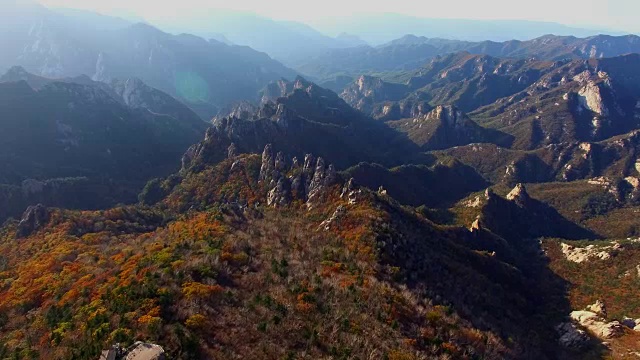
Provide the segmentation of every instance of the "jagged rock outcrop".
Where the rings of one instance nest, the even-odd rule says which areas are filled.
[[[181,172],[184,172],[195,166],[200,166],[206,164],[216,163],[223,160],[229,156],[229,151],[232,150],[237,154],[239,150],[238,146],[230,141],[228,137],[218,131],[214,128],[208,128],[205,134],[204,140],[198,143],[191,145],[183,155],[181,161]]]
[[[320,224],[318,229],[322,229],[326,231],[330,230],[332,226],[336,224],[343,217],[347,210],[346,209],[343,205],[339,205],[332,215],[329,218],[325,220]]]
[[[277,181],[275,187],[268,192],[267,197],[267,206],[282,206],[286,205],[290,202],[291,198],[290,194],[291,190],[290,182],[286,179],[281,177]]]
[[[259,109],[257,106],[247,101],[242,101],[227,107],[221,109],[218,113],[213,119],[214,122],[223,118],[228,117],[242,119],[251,119],[254,115]]]
[[[430,106],[425,102],[421,102],[408,104],[408,101],[402,101],[407,95],[409,89],[406,85],[386,82],[381,79],[372,76],[362,75],[350,85],[346,87],[340,95],[340,97],[353,107],[379,120],[396,120],[417,115],[423,114],[430,110]]]
[[[500,144],[507,145],[511,142],[509,138],[506,134],[480,126],[456,107],[452,105],[439,105],[426,114],[410,119],[396,121],[391,123],[391,126],[404,133],[417,145],[424,150],[434,150],[445,149],[457,146],[467,145],[472,143],[493,142]]]
[[[262,159],[259,177],[259,181],[265,181],[269,183],[277,179],[278,175],[275,171],[275,161],[272,144],[267,144],[264,149],[262,155]]]
[[[307,195],[307,205],[309,209],[313,207],[314,203],[319,200],[319,199],[329,186],[333,185],[337,179],[337,174],[335,169],[331,163],[327,168],[323,159],[318,157],[313,177],[309,185]]]
[[[36,205],[28,207],[24,213],[18,225],[16,233],[16,238],[22,238],[26,237],[30,235],[44,226],[48,222],[49,218],[49,212],[47,208],[41,204]]]
[[[342,189],[340,197],[343,199],[348,199],[349,204],[353,204],[357,203],[359,195],[362,195],[362,190],[358,188],[353,178],[350,178],[345,184]]]
[[[160,345],[150,343],[136,342],[130,347],[126,349],[118,345],[113,345],[110,349],[102,351],[99,360],[165,360],[166,358],[164,349]]]
[[[604,318],[593,312],[589,311],[573,311],[570,318],[586,328],[596,336],[602,339],[609,339],[620,336],[624,333],[624,329],[620,322],[616,321],[607,322]]]
[[[520,183],[516,185],[516,186],[506,197],[507,200],[515,202],[517,204],[522,207],[522,206],[526,206],[527,203],[530,199],[525,187],[522,183]]]
[[[416,145],[383,123],[374,121],[351,107],[335,94],[299,77],[293,82],[282,81],[273,85],[270,91],[274,96],[267,96],[268,100],[250,117],[219,117],[214,119],[212,126],[207,132],[205,141],[190,149],[184,156],[185,169],[191,167],[190,163],[206,163],[213,164],[225,158],[218,153],[223,153],[227,157],[227,147],[233,142],[238,153],[256,153],[262,151],[267,144],[271,144],[289,157],[310,153],[323,157],[340,169],[345,169],[362,162],[373,162],[389,166],[399,165],[416,159],[416,162],[424,161],[425,156]],[[381,147],[382,142],[389,146]]]
[[[294,198],[306,202],[309,208],[321,197],[328,187],[336,183],[339,178],[333,165],[326,165],[323,158],[314,158],[311,154],[306,154],[304,164],[301,169],[296,159],[289,167],[283,153],[279,152],[275,156],[272,144],[267,144],[263,150],[259,180],[267,189],[267,206],[282,206],[287,204]]]

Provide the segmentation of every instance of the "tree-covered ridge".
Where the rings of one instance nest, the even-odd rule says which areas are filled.
[[[113,342],[129,343],[141,339],[161,344],[173,358],[313,358],[324,357],[345,358],[375,356],[392,359],[453,358],[514,358],[524,354],[544,355],[556,348],[552,332],[541,319],[529,318],[539,305],[531,283],[510,264],[462,245],[473,240],[468,230],[439,227],[409,209],[402,208],[391,198],[340,180],[314,193],[313,206],[295,194],[288,205],[265,206],[271,182],[260,177],[260,157],[253,155],[242,155],[181,174],[182,180],[167,179],[171,193],[153,207],[133,206],[93,212],[79,212],[48,209],[48,223],[25,238],[16,238],[17,223],[8,223],[1,231],[0,309],[3,315],[0,330],[3,357],[55,359],[91,359]],[[531,320],[532,327],[524,329],[514,324]],[[284,173],[294,175],[294,167]]]

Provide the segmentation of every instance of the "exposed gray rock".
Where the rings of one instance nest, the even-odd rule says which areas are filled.
[[[270,182],[273,178],[274,173],[275,169],[275,162],[272,145],[271,144],[267,144],[264,149],[262,156],[262,160],[259,178],[260,181]]]
[[[337,179],[337,174],[333,165],[325,166],[324,159],[318,157],[313,177],[309,185],[307,194],[308,196],[307,205],[310,210],[313,206],[313,203],[319,198],[328,187],[334,184]]]
[[[237,155],[237,148],[234,142],[228,148],[227,153],[227,157],[230,159],[235,158]]]
[[[341,198],[346,199],[348,199],[349,204],[355,204],[357,201],[359,196],[362,192],[363,191],[356,186],[354,178],[350,178],[348,182],[344,184],[341,194]]]
[[[286,162],[284,154],[282,152],[278,152],[276,157],[275,159],[274,166],[275,170],[281,173],[285,170],[286,166]]]
[[[16,234],[16,237],[21,238],[27,237],[44,226],[48,221],[49,217],[49,213],[47,208],[41,204],[36,205],[28,207],[24,213],[18,226]]]
[[[291,193],[290,185],[287,179],[283,178],[279,178],[276,183],[276,186],[268,192],[267,197],[267,206],[282,206],[287,205],[290,201],[290,191]]]
[[[122,357],[123,350],[118,346],[114,344],[111,349],[102,351],[101,356],[100,354],[99,360],[116,360]]]
[[[303,168],[303,172],[308,175],[309,174],[313,172],[313,163],[315,159],[314,159],[313,155],[309,154],[305,155],[305,156]]]
[[[570,322],[566,322],[561,324],[556,327],[556,331],[558,332],[559,336],[559,344],[567,348],[578,349],[583,348],[589,342],[589,337],[585,331],[579,328],[574,324]]]
[[[573,311],[570,316],[570,318],[586,328],[596,336],[601,339],[609,339],[618,337],[624,334],[624,328],[620,322],[616,321],[607,322],[605,318],[602,317],[597,313],[590,311]]]
[[[345,207],[343,205],[339,205],[332,215],[327,219],[322,222],[319,227],[319,230],[322,229],[325,231],[330,231],[331,227],[337,224],[347,211]]]
[[[124,360],[162,360],[166,359],[164,350],[161,346],[154,344],[138,342],[131,347],[126,356]]]
[[[189,169],[193,163],[195,159],[199,156],[203,148],[203,144],[195,144],[191,146],[190,146],[184,154],[181,159],[181,171],[183,172]]]

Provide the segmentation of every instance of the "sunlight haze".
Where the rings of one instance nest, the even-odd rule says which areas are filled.
[[[640,4],[632,0],[613,0],[604,2],[593,0],[539,0],[533,4],[520,1],[502,0],[487,0],[482,2],[469,0],[429,1],[398,0],[390,2],[351,1],[331,0],[311,2],[288,0],[263,1],[255,0],[238,0],[233,2],[218,0],[186,0],[175,3],[151,1],[113,0],[108,2],[95,0],[42,0],[41,3],[47,6],[85,9],[123,16],[136,15],[152,22],[168,18],[187,17],[197,14],[202,14],[203,9],[221,9],[251,12],[276,19],[302,21],[320,28],[331,18],[349,16],[366,13],[395,13],[428,18],[465,19],[485,19],[550,21],[575,26],[586,26],[597,29],[636,32],[640,31],[636,17]]]

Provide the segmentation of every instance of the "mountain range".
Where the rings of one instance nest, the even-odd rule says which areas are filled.
[[[135,77],[185,102],[204,119],[208,120],[216,114],[219,108],[236,101],[255,97],[258,91],[270,82],[284,77],[293,78],[296,73],[264,54],[246,47],[228,45],[214,40],[206,40],[190,35],[172,35],[145,24],[112,27],[112,18],[99,18],[98,23],[108,23],[103,26],[93,26],[35,4],[13,6],[9,3],[2,5],[4,21],[0,30],[11,35],[0,38],[0,48],[4,55],[0,63],[0,71],[6,70],[15,65],[23,66],[26,70],[41,76],[59,78],[86,75],[97,81],[109,81],[113,79]],[[233,83],[232,87],[224,86]]]
[[[153,26],[90,13],[2,3],[1,40],[0,123],[0,359],[139,359],[144,347],[170,359],[570,359],[630,359],[640,350],[640,264],[640,55],[635,36],[578,38],[552,35],[528,41],[476,42],[407,36],[374,48],[351,36],[327,37],[302,24],[252,17],[233,32],[223,31],[229,24],[207,24],[219,14],[205,14],[191,26],[196,35],[173,35]],[[277,60],[311,63],[315,76],[303,77]],[[276,43],[262,49],[279,60],[251,48],[229,44],[255,41],[255,47],[266,46],[270,27]],[[413,20],[403,25],[419,31],[430,22]],[[237,22],[249,15],[241,13],[228,18]],[[496,21],[488,33],[507,25]]]
[[[312,26],[325,33],[331,34],[341,32],[346,32],[358,36],[367,42],[375,46],[383,44],[408,34],[413,34],[430,38],[441,38],[475,42],[489,40],[493,41],[526,40],[542,36],[546,34],[555,34],[561,36],[568,36],[587,37],[605,33],[613,35],[621,35],[620,32],[602,29],[588,29],[569,26],[551,22],[519,20],[478,20],[447,18],[429,18],[393,13],[363,13],[350,16],[336,16],[311,22]]]
[[[110,83],[96,82],[85,76],[65,79],[50,79],[31,74],[19,67],[15,67],[0,78],[0,94],[2,168],[0,172],[0,183],[2,187],[2,207],[0,219],[19,215],[29,203],[38,202],[53,206],[88,208],[108,207],[118,203],[136,201],[137,194],[149,179],[170,174],[180,168],[177,164],[184,151],[204,134],[207,126],[193,111],[172,97],[148,86],[138,79],[114,81]]]
[[[633,35],[616,36],[604,35],[596,35],[584,38],[569,36],[546,35],[529,40],[511,40],[502,42],[486,41],[477,42],[421,37],[413,35],[406,35],[397,39],[375,47],[367,46],[330,50],[318,56],[309,58],[294,65],[295,69],[306,75],[325,80],[329,80],[339,76],[357,76],[365,74],[388,73],[389,77],[399,76],[397,72],[418,69],[435,58],[465,51],[477,55],[488,55],[501,58],[513,58],[555,61],[570,59],[582,59],[611,57],[640,52],[640,37]]]

